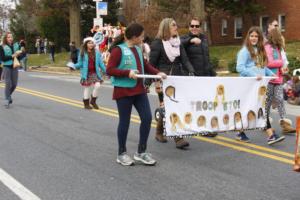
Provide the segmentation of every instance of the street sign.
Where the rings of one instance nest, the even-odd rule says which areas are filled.
[[[103,27],[103,18],[94,18],[93,24],[94,26],[93,27],[97,26],[98,24],[99,27]]]
[[[106,2],[96,2],[97,8],[96,7],[97,11],[97,18],[101,16],[99,15],[107,15],[108,3]]]

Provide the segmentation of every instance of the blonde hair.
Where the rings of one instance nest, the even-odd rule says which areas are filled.
[[[156,34],[156,38],[164,40],[169,40],[171,37],[170,29],[171,23],[175,21],[173,18],[164,18],[160,23],[157,35]]]
[[[225,89],[223,85],[218,85],[216,91],[216,95],[214,101],[214,103],[217,107],[219,105],[218,98],[219,94],[218,93],[218,91],[221,87],[223,92],[221,95],[222,95],[222,103],[226,102],[225,101]]]

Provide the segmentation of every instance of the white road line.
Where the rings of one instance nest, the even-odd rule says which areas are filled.
[[[6,172],[1,168],[0,169],[0,182],[1,182],[5,185],[12,191],[22,200],[41,200],[41,199],[30,191],[15,179]]]

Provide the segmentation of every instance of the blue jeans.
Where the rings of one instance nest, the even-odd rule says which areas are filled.
[[[117,105],[119,114],[119,123],[117,131],[118,137],[119,150],[118,153],[119,155],[126,151],[126,144],[129,126],[130,122],[132,107],[133,106],[135,107],[140,117],[141,121],[139,132],[140,135],[138,149],[138,153],[142,153],[146,151],[147,146],[147,142],[151,127],[152,118],[150,106],[147,94],[140,94],[142,95],[138,95],[126,97],[121,98],[116,100]]]

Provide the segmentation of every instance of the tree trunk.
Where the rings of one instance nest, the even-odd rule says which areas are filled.
[[[70,30],[70,42],[74,41],[78,47],[81,43],[80,25],[80,2],[76,0],[70,0],[69,8],[69,12]]]
[[[200,20],[204,20],[205,16],[205,3],[204,5],[205,1],[203,0],[190,0],[190,12],[193,17],[196,17],[200,19]]]

